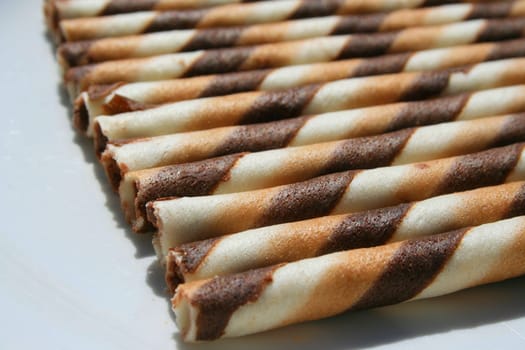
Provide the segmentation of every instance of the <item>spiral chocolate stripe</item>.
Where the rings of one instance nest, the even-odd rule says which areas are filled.
[[[383,56],[366,60],[348,60],[308,65],[301,65],[272,70],[260,70],[164,81],[108,85],[94,85],[77,99],[74,120],[78,130],[91,134],[91,121],[98,115],[111,115],[150,108],[154,105],[191,99],[224,95],[247,91],[258,90],[267,91],[294,87],[308,84],[361,76],[395,73],[410,70],[429,70],[449,67],[445,59],[436,60],[429,57],[424,62],[432,62],[423,66],[412,66],[410,58],[416,59],[426,52],[421,52],[416,54],[399,54]],[[483,52],[487,52],[485,44],[477,44],[468,48],[470,56],[460,52],[467,47],[436,50],[431,53],[442,56],[461,54],[464,61],[454,63],[476,63],[485,59]],[[500,49],[492,52],[500,52],[499,59],[524,54],[525,40],[519,45],[513,41],[496,44]],[[521,71],[520,67],[507,66],[507,70]],[[499,63],[509,65],[515,61],[518,65],[518,60]],[[481,56],[472,54],[481,50]],[[290,76],[297,77],[291,81]]]
[[[152,56],[169,53],[236,46],[257,45],[274,42],[289,41],[331,35],[380,32],[404,29],[410,27],[453,23],[468,19],[518,17],[525,15],[525,1],[511,3],[463,4],[413,10],[401,10],[386,14],[379,14],[355,16],[335,16],[239,27],[189,30],[184,32],[179,30],[154,34],[141,35],[122,38],[109,38],[90,41],[71,42],[61,45],[58,51],[59,60],[65,68],[86,64],[126,58]],[[366,47],[361,47],[359,56],[377,54],[391,46],[391,41],[383,40],[382,50],[368,52]],[[345,56],[358,55],[356,51],[351,54],[343,50]],[[361,41],[357,38],[349,43],[353,45]]]
[[[122,178],[127,172],[162,166],[191,162],[238,152],[254,152],[290,146],[303,146],[355,137],[374,135],[410,127],[436,124],[456,120],[466,120],[483,118],[491,116],[525,111],[525,102],[521,97],[525,92],[525,86],[514,86],[478,92],[468,95],[461,95],[417,102],[402,103],[295,118],[276,122],[221,128],[141,139],[110,143],[100,159],[116,191]],[[509,123],[500,129],[502,133],[493,140],[492,146],[501,145],[502,140],[517,140],[522,129],[519,125],[523,119],[510,117],[506,119]],[[122,188],[120,192],[124,203],[129,202],[128,191]]]
[[[378,136],[352,139],[343,141],[240,155],[220,157],[193,163],[182,164],[129,173],[120,189],[124,208],[129,211],[134,206],[129,194],[134,188],[135,216],[128,212],[127,217],[144,218],[146,202],[166,197],[199,196],[211,194],[240,192],[301,181],[319,175],[354,169],[365,169],[394,164],[403,164],[478,151],[498,145],[525,141],[525,114],[505,117],[487,118],[482,120],[444,124],[416,129],[407,129]],[[482,168],[473,176],[479,177],[484,171],[491,175],[493,167],[500,168],[500,177],[496,176],[486,179],[498,184],[508,174],[504,171],[515,166],[511,161],[516,159],[516,155],[510,153],[506,156],[494,160],[492,165],[491,159],[476,159],[480,165],[490,164],[486,169]],[[463,172],[458,168],[452,167],[442,186],[446,189],[437,189],[441,193],[455,187],[451,181],[458,181],[455,177],[462,177]],[[221,174],[214,177],[215,183],[210,182],[210,174]],[[141,229],[140,224],[143,220],[134,223],[135,229]],[[287,217],[292,214],[282,210],[280,214]],[[307,210],[295,210],[303,215]],[[319,190],[307,190],[316,193],[323,192]],[[282,198],[276,198],[275,202],[280,203]],[[463,161],[458,161],[459,166],[464,166]],[[262,163],[266,169],[261,171]],[[282,197],[289,197],[285,192]],[[236,162],[229,161],[233,157]],[[463,184],[463,178],[458,183]]]
[[[351,214],[328,216],[307,220],[259,228],[221,237],[185,244],[169,250],[168,255],[159,257],[166,267],[166,280],[172,294],[180,283],[209,278],[214,276],[231,274],[285,262],[290,262],[345,250],[377,246],[391,242],[431,235],[468,226],[479,225],[525,214],[525,182],[514,182],[508,184],[455,193],[432,198],[418,202]]]
[[[283,0],[279,1],[267,1],[251,4],[230,4],[202,9],[186,11],[142,12],[94,18],[86,18],[66,19],[60,22],[58,26],[51,25],[57,32],[56,36],[68,41],[75,41],[89,39],[137,34],[174,29],[224,27],[274,22],[309,17],[319,17],[337,14],[343,15],[359,13],[392,11],[398,9],[427,6],[423,0],[413,0],[394,3],[387,0],[382,0],[367,2],[348,0],[328,0],[320,1],[298,0]],[[58,12],[51,5],[48,10],[50,19]],[[471,1],[451,0],[441,1],[440,5],[448,3],[467,2]],[[472,11],[468,6],[462,12],[468,13]],[[168,3],[163,9],[169,9]]]
[[[185,341],[210,340],[222,337],[240,336],[304,321],[324,318],[350,310],[374,307],[418,299],[434,297],[482,284],[503,280],[525,274],[523,259],[525,243],[525,217],[522,216],[483,225],[377,247],[340,252],[272,267],[183,284],[178,287],[172,301],[178,325]],[[247,290],[252,291],[247,299]]]
[[[160,250],[164,256],[171,247],[184,243],[241,231],[266,225],[306,219],[309,214],[313,217],[378,208],[427,198],[456,191],[463,191],[491,184],[503,183],[509,179],[515,181],[524,179],[524,170],[523,143],[453,158],[444,158],[427,162],[358,171],[343,172],[327,175],[303,182],[259,190],[210,196],[188,197],[150,202],[147,206],[149,220],[159,229],[158,236]],[[443,186],[452,168],[461,169],[450,189]],[[326,189],[322,185],[330,186],[332,196],[324,198],[321,210],[316,210],[316,201]],[[491,161],[498,158],[507,159],[506,164],[515,164],[513,168],[500,169],[500,162],[492,163]],[[350,180],[346,188],[339,187]],[[285,218],[283,212],[290,213]]]
[[[483,33],[490,28],[490,40],[504,40],[520,38],[525,34],[525,17],[495,20],[477,20],[439,26],[423,27],[415,27],[395,32],[333,36],[245,47],[200,51],[162,55],[148,58],[140,58],[112,61],[72,68],[67,71],[64,78],[67,85],[72,93],[83,91],[93,84],[105,84],[117,82],[141,81],[183,77],[267,68],[273,68],[285,66],[328,61],[358,57],[366,57],[388,53],[399,53],[470,44],[482,41],[489,37]]]
[[[263,92],[251,92],[172,103],[143,111],[130,112],[112,116],[100,116],[96,118],[97,132],[95,136],[96,148],[99,153],[105,149],[105,139],[110,141],[142,137],[147,137],[233,125],[258,123],[293,118],[299,116],[384,104],[400,101],[419,100],[430,97],[525,83],[525,59],[512,64],[493,62],[479,65],[470,69],[458,69],[416,73],[405,73],[341,80],[320,84],[314,84],[286,90]]]

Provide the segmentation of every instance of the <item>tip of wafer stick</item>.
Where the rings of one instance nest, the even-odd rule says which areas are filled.
[[[175,249],[170,249],[170,250],[165,258],[165,263],[166,271],[165,278],[168,289],[170,294],[174,295],[176,290],[179,285],[185,282],[185,279],[180,268],[180,265],[182,257],[182,251]]]
[[[73,124],[76,130],[85,135],[87,134],[89,128],[90,122],[89,113],[82,94],[75,99],[73,106]]]

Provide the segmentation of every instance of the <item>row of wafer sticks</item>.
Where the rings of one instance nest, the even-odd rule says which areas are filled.
[[[46,0],[44,6],[50,32],[59,44],[57,58],[64,72],[64,82],[74,103],[74,125],[78,131],[93,139],[96,152],[114,190],[119,193],[125,216],[136,232],[154,232],[153,244],[166,271],[166,280],[182,337],[189,342],[243,335],[353,310],[436,296],[525,274],[525,1],[343,0],[285,0],[263,1],[217,0]]]

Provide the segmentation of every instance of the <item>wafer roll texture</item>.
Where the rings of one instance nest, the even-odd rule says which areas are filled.
[[[289,41],[323,36],[356,33],[383,32],[404,29],[409,27],[446,24],[479,18],[519,17],[525,15],[525,1],[478,4],[461,4],[413,10],[405,10],[395,11],[387,15],[383,14],[322,17],[243,27],[184,30],[179,30],[119,38],[111,38],[62,44],[58,51],[59,62],[65,67],[69,67],[105,61],[135,57],[144,57],[170,53],[237,46],[257,45],[275,42]]]
[[[525,31],[525,18],[497,20],[476,20],[441,26],[429,27],[416,27],[396,32],[381,33],[377,34],[347,35],[315,38],[296,41],[235,48],[162,55],[154,57],[112,61],[72,68],[67,71],[64,78],[71,95],[83,91],[91,84],[105,84],[123,81],[152,80],[214,74],[319,62],[324,62],[342,59],[376,56],[392,53],[398,53],[492,41],[522,38]]]
[[[353,212],[384,207],[412,201],[425,199],[433,196],[520,180],[525,180],[525,158],[523,154],[523,143],[462,156],[406,165],[330,174],[294,184],[239,193],[160,200],[148,203],[148,218],[158,229],[158,245],[161,255],[166,255],[169,249],[180,244],[242,231],[248,229],[330,215]]]
[[[291,223],[270,226],[241,232],[236,234],[185,244],[170,250],[166,257],[160,257],[166,266],[166,280],[172,294],[180,283],[187,282],[240,272],[286,262],[290,262],[345,250],[377,246],[388,243],[430,235],[471,226],[483,224],[525,214],[525,182],[514,182],[507,184],[488,187],[431,198],[423,201],[346,215],[329,216]]]
[[[420,125],[429,125],[457,120],[469,120],[508,113],[525,112],[525,102],[521,97],[525,92],[525,86],[513,86],[454,96],[417,102],[400,103],[368,108],[322,114],[314,116],[294,118],[282,121],[221,128],[141,139],[132,140],[125,142],[111,142],[101,157],[102,163],[111,182],[116,190],[122,178],[127,172],[173,164],[191,162],[223,155],[249,151],[253,152],[289,146],[299,146],[348,138],[379,134]]]
[[[352,250],[248,272],[184,284],[179,287],[172,301],[178,325],[185,341],[210,340],[222,337],[237,336],[258,332],[294,323],[323,318],[347,311],[393,304],[416,299],[435,297],[479,285],[503,280],[525,274],[525,217],[518,217],[468,229],[463,229],[429,237],[371,248]]]

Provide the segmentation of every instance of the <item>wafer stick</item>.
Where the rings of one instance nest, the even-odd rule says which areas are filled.
[[[382,13],[370,15],[336,16],[321,17],[241,27],[183,30],[178,30],[132,36],[86,41],[64,43],[58,50],[59,62],[66,68],[74,66],[126,58],[155,56],[170,53],[237,46],[256,45],[275,42],[289,41],[324,36],[355,33],[363,33],[384,32],[403,29],[410,27],[446,24],[480,18],[494,18],[517,17],[525,15],[525,0],[515,2],[501,2],[481,4],[462,4],[411,10],[399,10],[386,15]]]
[[[172,301],[177,323],[185,341],[193,341],[245,335],[295,323],[327,317],[350,310],[369,308],[442,295],[479,285],[503,280],[525,274],[525,217],[522,216],[476,227],[453,231],[443,234],[376,247],[347,251],[251,271],[239,274],[219,277],[180,285]]]
[[[448,68],[454,66],[479,63],[485,61],[525,55],[525,40],[520,40],[493,44],[481,44],[443,49],[438,49],[411,54],[396,54],[363,60],[357,59],[286,67],[273,70],[262,70],[152,82],[120,83],[107,86],[96,85],[81,94],[75,103],[74,124],[78,130],[91,134],[91,123],[95,116],[102,115],[109,115],[151,108],[156,105],[185,100],[259,90],[268,91],[295,87],[310,84],[354,77],[402,72],[421,71]],[[461,58],[460,62],[449,58]]]
[[[102,63],[72,68],[67,71],[64,78],[69,90],[73,95],[86,89],[91,85],[121,82],[154,80],[258,69],[336,60],[347,58],[376,56],[391,53],[397,53],[468,44],[472,43],[520,38],[525,34],[525,17],[499,20],[476,20],[434,27],[415,27],[396,32],[370,34],[331,36],[287,42],[244,47],[162,55],[153,57],[111,61]]]
[[[326,16],[336,14],[348,14],[391,11],[397,9],[419,7],[434,4],[430,1],[424,0],[392,1],[386,0],[365,1],[345,0],[312,1],[288,0],[280,1],[265,1],[253,4],[233,4],[205,9],[189,11],[144,12],[94,18],[83,18],[64,20],[59,23],[57,36],[62,40],[74,41],[114,36],[120,36],[178,29],[220,27],[284,21],[290,19]],[[438,2],[442,4],[460,2],[456,1],[447,0]],[[475,7],[470,12],[477,12]]]
[[[285,262],[290,262],[340,251],[375,246],[398,241],[436,234],[465,227],[483,224],[525,214],[525,182],[514,182],[507,184],[488,187],[431,198],[423,201],[346,215],[329,216],[291,223],[269,226],[207,240],[189,243],[170,250],[164,262],[166,266],[166,279],[169,289],[173,294],[178,284],[223,275],[232,274]]]
[[[119,142],[109,143],[101,157],[101,161],[114,188],[117,189],[123,176],[128,172],[172,164],[186,163],[239,152],[252,152],[291,146],[299,146],[363,136],[374,135],[420,125],[428,125],[457,120],[467,120],[525,111],[525,102],[522,97],[525,93],[525,86],[520,85],[424,101],[401,103],[296,118],[275,122],[213,129]]]
[[[98,116],[95,121],[95,139],[97,154],[104,150],[107,141],[154,136],[213,128],[231,125],[258,123],[292,118],[298,116],[370,106],[402,101],[420,100],[428,97],[455,94],[462,92],[525,83],[525,60],[516,65],[489,63],[483,64],[475,69],[464,68],[418,73],[403,73],[341,80],[320,84],[314,84],[287,90],[264,92],[250,92],[178,102],[142,111],[130,112],[112,116]],[[513,70],[517,65],[520,70]]]
[[[49,0],[45,0],[44,8],[47,22],[49,27],[54,30],[57,30],[59,21],[65,19],[104,16],[125,13],[156,10],[158,11],[173,10],[184,10],[202,8],[241,2],[253,2],[258,0],[251,0],[247,1],[239,0],[130,0]]]
[[[498,146],[525,141],[525,114],[488,118],[471,121],[456,122],[403,130],[375,136],[280,149],[262,152],[229,155],[193,163],[187,163],[127,173],[119,189],[123,208],[127,217],[133,224],[135,230],[139,231],[145,228],[146,218],[146,203],[166,197],[199,196],[247,191],[277,186],[306,180],[317,176],[345,170],[366,169],[382,166],[405,164],[471,153]]]
[[[446,158],[427,162],[357,171],[349,171],[322,176],[303,182],[260,190],[210,196],[186,197],[154,201],[147,205],[148,219],[158,230],[158,246],[162,255],[167,254],[169,248],[185,243],[242,231],[248,229],[330,215],[380,208],[405,202],[425,199],[433,196],[513,181],[525,181],[525,165],[524,144],[513,145],[458,157]]]

